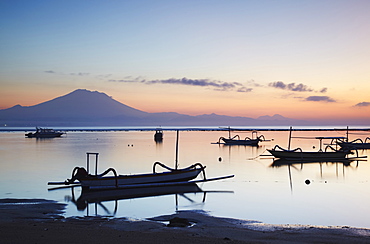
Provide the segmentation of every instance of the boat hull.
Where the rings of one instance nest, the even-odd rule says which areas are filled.
[[[177,170],[171,171],[152,174],[125,175],[111,176],[106,177],[92,176],[87,177],[83,179],[79,179],[82,187],[91,188],[110,188],[123,187],[128,185],[145,184],[153,184],[167,182],[175,182],[188,181],[196,178],[204,169],[195,169],[181,170]]]
[[[227,145],[243,145],[258,146],[259,140],[257,139],[242,140],[238,140],[232,139],[222,138],[223,142]]]
[[[337,144],[342,148],[347,149],[370,149],[370,143],[357,143],[345,142],[341,142]]]
[[[26,137],[31,138],[51,138],[60,137],[64,134],[62,133],[30,133],[26,134]]]
[[[274,157],[289,160],[308,160],[321,161],[326,160],[345,159],[348,153],[341,151],[326,152],[322,152],[318,151],[319,152],[311,152],[291,151],[283,151],[277,150],[267,149]]]

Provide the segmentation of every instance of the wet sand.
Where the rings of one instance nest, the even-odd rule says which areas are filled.
[[[206,213],[193,211],[181,211],[173,215],[159,216],[147,220],[133,221],[123,218],[86,217],[80,218],[64,218],[62,215],[65,205],[52,201],[37,199],[0,199],[0,237],[1,243],[100,243],[104,242],[111,243],[174,243],[178,244],[189,243],[290,243],[370,243],[370,229],[346,227],[326,227],[291,225],[271,225],[253,221],[214,217],[210,216]],[[192,225],[189,227],[168,227],[167,224],[176,217],[187,221]]]

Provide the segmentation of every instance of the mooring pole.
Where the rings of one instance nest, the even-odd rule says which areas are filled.
[[[88,175],[89,173],[89,153],[86,153],[87,157],[87,166],[86,164],[87,170]]]
[[[175,168],[177,171],[178,167],[178,149],[179,135],[179,130],[177,130],[176,145],[176,149],[175,164]]]
[[[97,175],[98,159],[98,153],[95,154],[96,157],[95,162],[96,160],[95,169],[95,175]]]
[[[290,150],[291,142],[292,126],[291,128],[290,126],[290,130],[288,144],[288,150]]]

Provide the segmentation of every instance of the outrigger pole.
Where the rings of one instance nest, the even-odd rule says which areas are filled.
[[[87,171],[89,174],[89,168],[90,162],[89,164],[90,155],[95,155],[95,175],[97,175],[98,159],[98,157],[99,153],[92,153],[88,152],[86,153],[87,157]]]

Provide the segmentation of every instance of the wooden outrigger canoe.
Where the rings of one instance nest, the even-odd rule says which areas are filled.
[[[259,142],[266,141],[267,141],[263,135],[257,136],[258,131],[252,131],[252,138],[248,137],[245,137],[245,139],[240,139],[240,136],[238,135],[231,137],[231,130],[232,130],[229,126],[228,128],[229,136],[228,138],[222,137],[219,138],[218,144],[222,144],[221,143],[222,140],[225,145],[243,145],[254,146],[258,146]]]
[[[205,173],[205,167],[199,163],[194,164],[186,168],[180,169],[173,169],[157,161],[153,166],[153,173],[126,175],[118,175],[114,169],[110,168],[101,174],[92,175],[87,172],[89,171],[82,167],[75,167],[72,173],[72,177],[63,182],[49,182],[48,185],[71,185],[80,184],[83,188],[91,190],[96,190],[120,188],[124,189],[132,188],[158,186],[178,185],[182,184],[204,182],[225,179],[234,177],[234,175],[224,176],[215,178],[207,179]],[[155,168],[158,165],[168,170],[163,172],[156,172]],[[203,180],[194,180],[201,172],[203,175]],[[97,160],[98,153],[87,153],[88,159],[91,154],[95,155]],[[113,176],[105,176],[112,171]]]
[[[366,141],[368,140],[370,141],[370,137],[367,137],[364,142],[360,139],[357,139],[353,141],[349,142],[337,142],[337,143],[341,148],[346,149],[352,150],[355,149],[370,149],[370,142],[368,142]]]
[[[363,141],[361,138],[354,139],[356,140],[349,141],[349,128],[347,125],[347,130],[346,134],[347,134],[346,138],[342,139],[336,140],[336,142],[342,149],[347,150],[368,149],[370,149],[370,137],[366,137]]]
[[[128,175],[118,175],[115,169],[110,168],[101,174],[97,174],[98,157],[99,153],[87,153],[87,165],[86,169],[82,167],[75,167],[72,172],[72,177],[63,182],[49,182],[48,185],[71,185],[80,184],[83,188],[92,189],[100,189],[123,188],[140,186],[138,187],[146,186],[144,187],[167,185],[176,183],[193,183],[210,181],[231,178],[235,176],[233,175],[219,177],[210,179],[206,179],[205,168],[202,164],[196,163],[186,168],[180,169],[177,168],[178,162],[178,132],[177,130],[176,153],[175,170],[159,162],[155,162],[153,166],[153,172],[151,173]],[[89,173],[89,164],[90,155],[95,155],[95,175]],[[156,172],[156,166],[160,166],[167,170],[163,172]],[[203,180],[193,181],[200,173],[203,173]],[[106,175],[112,171],[113,176],[108,176]]]
[[[202,171],[205,176],[205,167],[200,164],[195,164],[183,169],[172,169],[158,162],[156,162],[153,167],[153,173],[138,174],[130,175],[118,175],[114,169],[110,168],[103,173],[98,175],[94,175],[88,174],[86,170],[82,167],[77,167],[73,170],[72,174],[72,178],[65,181],[65,184],[73,184],[76,180],[80,183],[82,187],[91,189],[114,188],[126,187],[134,185],[144,185],[148,186],[160,183],[177,182],[184,182],[192,180],[196,178]],[[155,165],[159,165],[169,170],[168,171],[156,173],[155,170]],[[113,176],[105,176],[112,171]]]
[[[267,149],[268,153],[269,152],[276,158],[284,159],[289,160],[311,160],[315,161],[336,160],[344,160],[349,153],[350,152],[336,150],[330,151],[302,151],[302,149],[301,148],[297,148],[293,150],[287,150],[282,148],[277,145],[272,149]]]
[[[308,137],[292,137],[292,127],[290,127],[289,141],[288,146],[288,150],[283,148],[278,145],[271,149],[267,149],[268,152],[276,158],[288,160],[312,161],[317,161],[338,160],[342,160],[346,159],[347,155],[353,153],[348,150],[338,150],[334,148],[330,145],[326,146],[325,150],[322,149],[323,140],[327,139],[336,140],[342,139],[345,137],[312,137],[314,138]],[[300,147],[290,151],[291,138],[312,139],[318,139],[320,142],[320,147],[318,151],[303,151]]]

